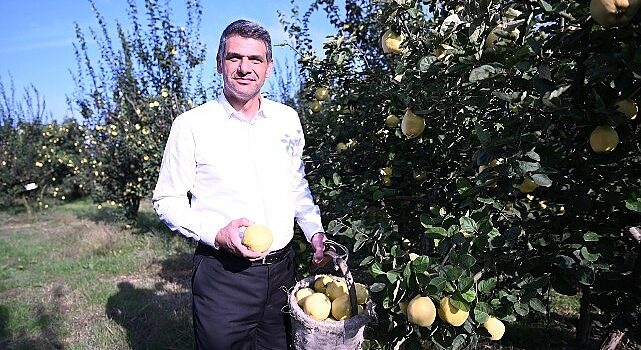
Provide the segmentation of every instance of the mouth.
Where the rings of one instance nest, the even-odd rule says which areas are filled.
[[[238,82],[240,84],[245,85],[250,84],[254,82],[254,79],[244,78],[235,78],[234,80]]]

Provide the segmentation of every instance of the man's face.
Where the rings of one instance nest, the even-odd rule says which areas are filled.
[[[221,56],[217,58],[217,72],[223,76],[225,96],[230,100],[234,100],[238,102],[246,102],[258,95],[272,69],[272,62],[267,60],[267,51],[265,43],[260,40],[238,36],[232,36],[227,39],[225,52]]]

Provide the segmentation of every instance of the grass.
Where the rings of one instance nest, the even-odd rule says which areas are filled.
[[[0,211],[0,222],[4,223],[0,228],[0,349],[193,349],[189,285],[191,265],[192,244],[166,231],[148,206],[142,206],[138,225],[131,229],[124,229],[113,223],[116,214],[108,209],[99,210],[87,202],[81,201],[67,204],[30,216],[17,210]]]
[[[142,206],[137,225],[131,229],[115,224],[117,215],[108,208],[98,209],[85,200],[65,204],[30,216],[18,207],[0,211],[0,319],[0,349],[193,349],[190,300],[191,259],[194,245],[166,230],[146,202]],[[573,349],[574,326],[577,318],[578,298],[552,294],[552,313],[536,322],[526,324],[510,323],[502,342],[487,345],[484,349]],[[638,344],[626,341],[623,349],[641,349]]]

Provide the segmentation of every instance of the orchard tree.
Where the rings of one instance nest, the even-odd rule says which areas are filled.
[[[92,195],[97,203],[110,203],[124,208],[125,217],[129,220],[135,219],[141,199],[149,195],[155,183],[164,145],[174,118],[206,99],[210,88],[201,81],[202,67],[205,57],[205,49],[199,38],[202,9],[197,0],[185,0],[187,17],[185,25],[174,24],[168,2],[146,0],[144,21],[140,16],[135,0],[128,0],[129,30],[117,22],[115,39],[94,2],[90,0],[99,26],[98,30],[90,29],[92,42],[100,49],[96,58],[81,27],[76,26],[76,55],[78,66],[75,78],[78,89],[71,100],[83,118],[86,133],[85,156],[90,166],[83,167],[90,182]]]
[[[32,209],[31,200],[36,197],[33,193],[37,190],[38,185],[42,185],[42,178],[46,170],[42,169],[43,164],[38,161],[38,155],[39,147],[42,143],[42,131],[47,114],[45,101],[34,86],[26,87],[21,95],[18,96],[12,79],[8,87],[0,79],[0,205],[5,206],[13,205],[17,201],[21,202],[30,213]]]
[[[0,81],[0,94],[2,98],[0,109],[0,204],[11,205],[18,200],[30,214],[36,201],[38,208],[45,209],[54,201],[72,199],[86,194],[81,170],[84,139],[83,127],[75,120],[71,119],[60,122],[54,120],[45,122],[53,117],[46,109],[46,102],[33,85],[23,91],[21,98],[17,98],[13,82],[8,91]]]
[[[64,201],[76,199],[85,196],[89,193],[90,186],[87,186],[87,180],[85,168],[90,164],[84,153],[87,147],[85,143],[85,128],[76,119],[68,119],[61,122],[54,121],[43,126],[41,135],[39,139],[35,167],[43,169],[38,179],[39,189],[38,203],[40,207],[48,206],[47,200]]]
[[[581,306],[576,340],[584,347],[594,323],[616,334],[639,334],[641,265],[638,236],[630,235],[640,223],[639,211],[641,131],[636,117],[641,78],[641,33],[637,1],[618,9],[610,0],[552,2],[542,1],[347,1],[343,10],[331,0],[316,0],[302,16],[295,7],[292,19],[282,19],[295,44],[304,81],[301,97],[309,102],[302,113],[307,133],[310,181],[326,216],[336,218],[328,225],[338,238],[353,244],[352,268],[366,270],[371,277],[370,287],[379,307],[379,319],[369,337],[369,348],[475,348],[478,343],[502,338],[505,323],[531,321],[536,314],[548,314],[550,292],[580,296]],[[323,10],[338,32],[325,42],[323,56],[312,51],[308,25],[313,12]]]

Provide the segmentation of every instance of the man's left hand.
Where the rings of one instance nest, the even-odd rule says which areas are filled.
[[[323,232],[318,232],[313,235],[311,239],[311,244],[313,253],[312,260],[312,265],[317,268],[324,266],[327,262],[331,260],[331,257],[324,254],[325,248],[324,244],[326,237]]]

